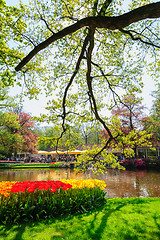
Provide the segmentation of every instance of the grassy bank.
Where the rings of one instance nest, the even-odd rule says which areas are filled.
[[[41,240],[59,240],[57,239],[73,240],[77,239],[84,240],[92,240],[90,239],[99,240],[143,240],[141,239],[150,240],[160,240],[160,198],[114,198],[112,199],[108,199],[105,206],[91,212],[80,215],[72,215],[72,216],[55,219],[48,221],[39,222],[22,224],[23,225],[4,226],[0,226],[0,240],[18,240],[23,239],[32,240],[36,239]]]
[[[20,169],[35,168],[49,168],[64,167],[69,167],[69,164],[64,163],[60,162],[58,162],[53,164],[47,163],[0,163],[0,169]]]

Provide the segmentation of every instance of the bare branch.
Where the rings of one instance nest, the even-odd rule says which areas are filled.
[[[112,0],[106,0],[103,4],[100,11],[98,15],[101,16],[105,16],[105,13],[110,4],[111,4]]]
[[[120,31],[124,33],[129,35],[132,39],[132,40],[139,41],[148,45],[155,47],[160,48],[160,45],[157,45],[150,41],[150,39],[145,36],[142,37],[144,37],[149,40],[147,41],[144,40],[140,37],[136,37],[130,32],[135,32],[137,35],[138,33],[132,30],[128,30],[120,29]]]
[[[108,86],[111,91],[113,95],[113,98],[115,94],[116,95],[121,103],[122,103],[122,102],[118,94],[113,90],[112,86],[106,76],[110,76],[111,75],[106,75],[101,67],[97,64],[92,61],[90,62],[99,69],[102,75],[106,80],[108,84]],[[114,101],[116,102],[115,99]]]
[[[89,91],[90,96],[92,100],[94,109],[94,113],[96,118],[103,126],[108,133],[111,138],[113,139],[112,133],[111,132],[103,120],[99,115],[97,108],[96,99],[95,101],[94,94],[92,88],[91,67],[91,56],[94,46],[94,37],[95,29],[91,29],[93,30],[90,30],[90,44],[88,49],[87,58],[87,83]]]
[[[37,1],[34,1],[35,3],[36,8],[41,20],[44,22],[48,30],[53,34],[54,34],[54,30],[53,32],[48,23],[41,13],[39,8],[36,2]],[[41,6],[42,8],[42,5]]]
[[[93,12],[93,16],[96,16],[98,4],[98,0],[96,0],[94,1]]]

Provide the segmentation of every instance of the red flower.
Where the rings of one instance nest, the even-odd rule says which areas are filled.
[[[39,185],[38,188],[39,190],[43,190],[44,189],[44,185]]]
[[[21,184],[21,183],[16,183],[13,187],[12,185],[11,192],[15,193],[20,192],[25,192],[26,188],[26,187]]]
[[[66,184],[67,188],[72,188],[72,185],[70,184]]]
[[[13,188],[12,187],[11,192],[16,193],[20,191],[16,188]]]
[[[55,186],[58,190],[61,186],[61,184],[57,183],[56,182]]]
[[[24,181],[22,182],[18,182],[13,186],[12,187],[11,192],[17,193],[18,192],[23,192],[27,190],[29,192],[34,192],[35,190],[36,189],[48,191],[46,190],[50,189],[52,193],[56,191],[56,189],[62,188],[64,191],[72,187],[72,185],[64,183],[60,181]]]
[[[32,187],[28,187],[30,188],[27,188],[27,190],[29,193],[33,193],[35,190],[36,189]]]
[[[48,190],[51,186],[48,184],[44,186],[44,190]]]
[[[54,187],[53,187],[49,190],[52,192],[56,192],[56,188]]]

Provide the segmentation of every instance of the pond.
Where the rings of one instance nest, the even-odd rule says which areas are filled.
[[[104,175],[98,175],[100,176],[95,175],[90,171],[83,173],[77,173],[73,170],[69,169],[56,169],[52,170],[44,169],[30,169],[26,170],[0,170],[0,181],[28,181],[26,180],[35,181],[39,181],[44,180],[46,181],[51,180],[70,179],[85,179],[94,178],[106,181],[107,186],[105,190],[107,197],[160,197],[160,172],[144,170],[135,171],[119,170],[108,169],[108,172]]]

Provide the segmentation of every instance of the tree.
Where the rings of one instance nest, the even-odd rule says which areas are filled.
[[[84,122],[81,127],[81,134],[84,140],[85,144],[88,144],[89,143],[88,140],[93,130],[93,123],[85,122]]]
[[[15,112],[13,113],[18,114],[22,111],[23,107],[23,102],[22,98],[17,95],[13,97],[9,96],[9,88],[3,88],[3,86],[0,90],[0,112]]]
[[[116,117],[113,116],[110,120],[109,124],[108,124],[112,130],[112,135],[114,136],[118,134],[118,137],[113,141],[109,143],[110,150],[113,152],[121,152],[121,154],[127,158],[130,157],[138,158],[138,147],[143,148],[143,147],[147,147],[152,148],[152,143],[151,139],[152,137],[152,133],[149,133],[145,130],[138,130],[135,128],[129,130],[126,126],[126,128],[122,127],[120,119],[117,115]],[[101,134],[102,134],[102,138],[106,140],[105,141],[109,139],[108,132],[107,134],[106,130],[103,130]]]
[[[0,111],[6,107],[7,103],[6,103],[8,95],[7,96],[7,92],[8,94],[7,89],[5,89],[0,86]]]
[[[133,94],[131,95],[125,95],[120,106],[119,106],[113,110],[112,111],[113,117],[111,121],[110,122],[110,128],[113,135],[117,132],[119,136],[117,138],[114,142],[110,144],[110,147],[114,150],[118,151],[122,151],[122,154],[126,156],[126,157],[133,156],[136,158],[138,157],[138,147],[152,147],[152,144],[150,140],[152,136],[152,133],[147,133],[147,132],[143,127],[144,115],[143,111],[144,107],[143,106],[140,98],[136,98]],[[102,136],[105,140],[109,138],[108,134],[105,129],[102,132]],[[118,118],[114,118],[114,116],[116,117]]]
[[[25,152],[36,153],[37,138],[38,136],[37,134],[33,132],[34,123],[31,119],[30,115],[23,112],[19,113],[21,114],[16,114],[12,112],[7,112],[5,113],[0,113],[0,142],[1,146],[0,151],[1,155],[9,157],[11,157],[13,153],[16,157],[18,151]]]
[[[112,109],[112,114],[115,116],[119,116],[121,124],[121,128],[123,132],[124,129],[124,132],[129,132],[134,129],[142,129],[142,120],[144,117],[144,108],[142,104],[142,99],[138,98],[136,98],[134,94],[130,95],[125,95],[122,100],[122,103],[113,110]]]
[[[12,156],[12,153],[16,153],[22,149],[23,142],[23,138],[19,132],[20,128],[19,122],[17,120],[17,115],[12,113],[0,113],[0,156],[3,157],[5,156],[10,157]]]
[[[151,3],[147,0],[141,1],[129,1],[128,6],[125,1],[114,0],[69,1],[59,1],[35,0],[31,6],[25,8],[25,13],[22,17],[28,25],[26,33],[29,43],[27,51],[29,52],[16,67],[16,71],[24,70],[30,63],[34,64],[44,60],[44,55],[48,60],[48,69],[50,64],[52,71],[47,74],[43,85],[48,94],[54,89],[59,90],[59,94],[52,104],[54,110],[53,119],[62,123],[62,132],[61,136],[67,131],[68,123],[73,121],[78,122],[80,117],[85,117],[89,111],[94,117],[108,133],[109,139],[105,144],[104,149],[108,146],[109,142],[116,139],[119,136],[113,136],[103,117],[102,110],[108,109],[108,105],[103,101],[111,94],[116,105],[120,99],[118,92],[119,89],[128,92],[137,92],[141,91],[142,84],[141,77],[143,68],[152,65],[151,71],[159,69],[152,59],[147,62],[144,52],[148,53],[148,56],[156,56],[160,47],[158,33],[159,33],[158,20],[160,16],[160,2]],[[35,77],[33,82],[29,77],[29,86],[33,92],[32,84],[35,88]],[[43,61],[44,65],[47,62]]]
[[[24,95],[23,90],[25,87],[25,91],[29,98],[37,98],[37,96],[40,91],[39,85],[38,87],[34,81],[36,78],[41,79],[41,77],[47,80],[49,76],[50,70],[48,72],[44,62],[43,67],[41,66],[42,60],[46,59],[46,55],[36,57],[37,59],[36,64],[32,63],[27,64],[27,67],[24,67],[22,71],[17,74],[15,70],[15,67],[18,63],[26,54],[26,49],[24,49],[24,45],[29,46],[34,45],[32,39],[27,36],[27,26],[23,17],[26,13],[25,10],[25,6],[20,2],[19,7],[13,6],[7,6],[6,1],[2,0],[0,2],[0,20],[1,24],[0,41],[0,93],[3,97],[3,90],[5,91],[7,87],[12,87],[16,85],[22,87],[22,95]],[[4,101],[2,105],[0,102],[0,106],[4,105]],[[4,99],[0,96],[0,100]],[[45,78],[44,71],[46,75]]]
[[[21,15],[23,14],[24,10],[23,6],[21,5],[17,8],[13,6],[7,6],[5,1],[1,0],[0,3],[0,19],[1,25],[0,40],[1,38],[0,45],[0,77],[1,81],[0,85],[1,89],[11,86],[13,86],[15,81],[18,80],[18,76],[22,76],[22,74],[17,75],[15,70],[14,69],[15,64],[17,64],[20,59],[24,56],[18,49],[16,46],[19,41],[20,44],[23,40],[22,37],[20,33],[25,27],[25,23],[21,21]],[[15,35],[15,28],[19,29],[19,35],[17,32]],[[15,45],[14,47],[12,46]]]
[[[160,124],[160,83],[158,84],[157,85],[157,90],[152,92],[152,96],[154,97],[153,104],[151,110],[151,115],[155,121],[159,122]]]
[[[58,137],[61,133],[61,126],[55,125],[57,126],[52,127],[48,127],[44,129],[39,132],[39,136],[41,136],[38,138],[39,148],[40,150],[44,150],[49,147],[50,148],[55,148],[56,150],[57,145],[57,141]],[[65,150],[70,148],[76,145],[82,144],[82,140],[80,134],[79,129],[78,129],[74,126],[71,127],[73,128],[69,128],[64,135],[63,138],[61,138],[59,142],[58,147],[64,149],[65,147]]]
[[[72,127],[69,127],[63,136],[60,140],[58,146],[61,149],[65,148],[66,149],[76,148],[79,145],[87,144],[85,141],[82,128],[80,128],[74,125],[70,126]],[[60,135],[62,130],[61,128],[62,127],[57,125],[53,127],[46,127],[45,129],[41,129],[41,131],[38,131],[39,136],[39,149],[44,150],[48,147],[52,148],[56,148],[57,144],[57,140],[59,135]],[[95,129],[94,128],[94,132],[91,133],[91,132],[89,132],[91,136],[89,138],[90,144],[97,144],[96,140],[97,136],[97,133]],[[92,137],[92,133],[93,133],[93,135]]]
[[[21,136],[22,136],[24,141],[22,147],[22,151],[32,153],[37,153],[37,150],[38,136],[35,132],[33,128],[34,128],[34,123],[31,119],[31,116],[29,114],[22,112],[21,111],[18,115],[18,119],[17,119],[20,125],[20,131],[19,129]]]
[[[87,144],[99,144],[100,142],[100,130],[96,127],[98,126],[92,126],[91,130],[90,128],[88,134],[86,137],[87,132],[83,132],[83,131],[87,131],[87,129],[83,129],[84,125],[83,125],[80,127],[76,126],[72,124],[73,125],[69,127],[63,136],[60,140],[59,144],[59,148],[62,149],[65,147],[65,151],[67,149],[73,148],[71,147],[77,148],[77,146]],[[58,125],[51,127],[47,127],[41,128],[36,131],[39,136],[38,141],[40,150],[44,150],[47,148],[56,148],[58,136],[61,134],[61,126],[56,126]],[[87,137],[87,142],[86,140]]]
[[[149,116],[142,119],[142,120],[144,128],[144,130],[148,132],[148,133],[152,133],[152,139],[153,141],[158,140],[159,142],[160,138],[160,124],[157,120],[156,122],[155,119],[151,116]]]
[[[144,129],[150,133],[154,134],[153,135],[153,139],[160,140],[160,94],[159,90],[160,88],[160,84],[157,84],[157,88],[159,88],[155,91],[153,91],[152,96],[156,99],[154,99],[150,114],[151,115],[143,119],[143,121]]]

